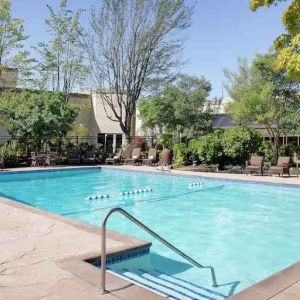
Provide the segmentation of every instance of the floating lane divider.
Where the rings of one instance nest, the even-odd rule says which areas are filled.
[[[105,199],[109,198],[109,195],[108,194],[104,194],[102,195],[92,195],[86,198],[85,197],[85,201],[89,201],[101,199]]]
[[[142,202],[148,202],[152,203],[155,202],[162,201],[179,198],[183,196],[192,194],[197,193],[204,193],[202,192],[217,190],[222,189],[226,186],[224,185],[219,185],[221,186],[217,186],[204,189],[199,189],[186,192],[178,194],[154,198],[150,200],[143,199],[139,201]],[[136,205],[136,201],[131,201],[131,202],[124,204],[107,206],[105,207],[98,208],[72,212],[62,213],[63,216],[79,214],[85,213],[89,213],[94,211],[98,211],[118,207],[128,207]]]
[[[189,186],[190,187],[196,186],[200,186],[204,185],[204,182],[192,182],[194,183],[190,183]]]
[[[142,189],[137,189],[130,191],[121,192],[120,195],[122,196],[129,195],[146,193],[151,192],[154,190],[150,188],[144,188]]]

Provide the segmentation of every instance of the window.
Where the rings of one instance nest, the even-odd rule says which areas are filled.
[[[113,150],[113,134],[107,134],[106,137],[106,142],[105,147],[106,153],[111,153],[115,152]]]
[[[103,145],[104,147],[105,143],[105,134],[101,133],[98,133],[97,142],[99,144]]]
[[[121,148],[122,144],[122,134],[116,134],[116,149]]]

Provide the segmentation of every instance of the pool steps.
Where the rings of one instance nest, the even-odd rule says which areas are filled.
[[[150,188],[144,188],[140,189],[135,189],[131,191],[129,191],[121,192],[120,195],[122,196],[135,194],[142,193],[152,192],[153,190]]]
[[[165,274],[164,272],[158,270],[146,271],[142,269],[130,269],[124,268],[120,270],[111,270],[112,272],[117,274],[127,280],[151,290],[169,299],[176,300],[221,300],[225,299],[225,295],[208,288],[200,286],[174,276]]]

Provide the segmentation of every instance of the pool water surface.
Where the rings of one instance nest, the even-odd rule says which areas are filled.
[[[300,254],[300,188],[291,187],[208,179],[197,177],[174,176],[100,168],[67,170],[0,175],[0,195],[27,204],[77,220],[99,226],[106,213],[113,207],[121,207],[201,264],[214,266],[219,285],[218,292],[227,296],[251,285],[265,278],[299,260]],[[159,268],[167,273],[187,281],[207,287],[212,285],[209,270],[201,270],[194,267],[120,215],[113,215],[107,228],[153,242],[150,256],[140,258],[134,262],[126,261],[121,267],[143,267],[144,269]],[[152,189],[152,191],[123,195],[125,191]],[[201,183],[201,185],[189,186],[194,182]],[[108,198],[101,198],[101,195],[108,195]],[[96,195],[100,199],[94,199]]]

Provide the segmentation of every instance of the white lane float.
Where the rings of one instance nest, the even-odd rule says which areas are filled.
[[[86,198],[85,197],[85,201],[90,201],[102,199],[106,199],[110,197],[109,196],[108,194],[103,194],[101,195],[92,195]]]
[[[204,182],[192,182],[194,183],[190,183],[189,186],[190,187],[199,186],[203,186],[204,184]]]
[[[151,192],[154,190],[150,188],[144,188],[142,189],[135,189],[131,191],[128,191],[122,192],[121,191],[120,196],[122,196],[137,194],[141,194]]]

